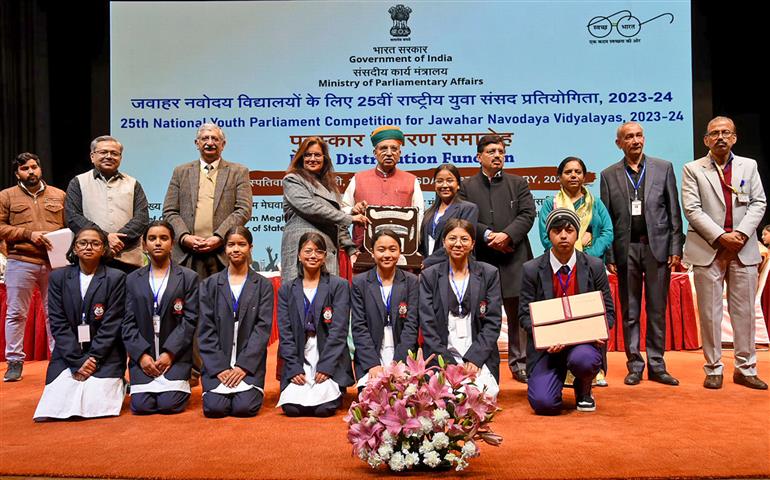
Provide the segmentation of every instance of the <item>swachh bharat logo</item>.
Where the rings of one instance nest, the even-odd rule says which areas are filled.
[[[595,16],[588,22],[587,27],[589,33],[592,37],[601,39],[609,36],[614,30],[623,38],[630,38],[635,37],[641,32],[642,26],[653,21],[663,17],[669,18],[669,24],[673,23],[675,16],[671,13],[663,13],[644,21],[640,21],[640,19],[633,15],[630,10],[622,10],[607,16]]]

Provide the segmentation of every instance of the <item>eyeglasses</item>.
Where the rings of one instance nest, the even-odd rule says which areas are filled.
[[[468,236],[468,237],[464,236],[462,237],[448,236],[450,237],[446,237],[446,242],[450,244],[454,244],[459,243],[464,246],[470,245],[472,243],[472,239]]]
[[[708,137],[712,139],[716,139],[720,137],[730,138],[735,133],[729,130],[722,130],[720,131],[712,131],[707,133]]]
[[[97,150],[94,152],[97,156],[102,157],[106,157],[111,156],[115,158],[118,158],[122,156],[122,153],[118,151],[110,150]]]
[[[86,240],[78,240],[75,244],[78,248],[84,249],[90,246],[91,248],[96,249],[100,248],[103,246],[103,242],[100,240],[94,240],[90,241]]]
[[[312,256],[321,257],[326,255],[326,251],[325,250],[321,250],[306,248],[301,251],[301,252],[304,256],[308,257]]]

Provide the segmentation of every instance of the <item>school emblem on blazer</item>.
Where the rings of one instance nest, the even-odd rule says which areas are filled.
[[[331,306],[328,306],[323,309],[322,316],[326,324],[330,324],[332,321],[333,314],[333,310]]]
[[[398,313],[400,318],[405,319],[407,315],[408,311],[408,304],[405,302],[401,302],[398,307]]]
[[[173,313],[177,315],[181,315],[183,313],[184,303],[183,299],[181,298],[176,298],[173,303]]]
[[[482,318],[485,317],[487,310],[488,303],[486,300],[482,300],[484,301],[481,301],[479,307],[479,311],[480,315]]]
[[[95,320],[100,320],[103,318],[104,314],[104,305],[100,303],[96,304],[95,304],[93,308],[93,312]]]

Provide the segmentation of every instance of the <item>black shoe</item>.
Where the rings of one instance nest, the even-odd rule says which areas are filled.
[[[733,377],[734,383],[753,389],[764,390],[768,390],[768,385],[763,381],[756,375],[750,376],[745,375],[735,370]]]
[[[641,382],[642,378],[642,373],[640,372],[629,372],[625,377],[623,382],[627,385],[637,385]]]
[[[577,411],[584,412],[592,412],[596,410],[596,404],[595,400],[591,394],[588,394],[579,399],[578,399],[576,407]]]
[[[22,379],[23,361],[9,361],[7,365],[8,365],[7,370],[4,376],[4,382],[14,382]]]
[[[528,377],[526,371],[527,370],[521,369],[512,372],[513,378],[518,381],[526,384],[528,381]]]
[[[721,389],[723,382],[723,375],[719,374],[715,375],[707,375],[704,381],[703,386],[708,389]]]
[[[679,381],[667,372],[667,371],[663,371],[658,373],[650,372],[648,374],[648,380],[668,385],[676,386],[679,385]]]

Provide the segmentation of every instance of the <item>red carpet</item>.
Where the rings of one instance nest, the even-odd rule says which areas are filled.
[[[712,392],[702,387],[702,352],[667,352],[669,370],[683,382],[678,388],[647,382],[631,388],[622,384],[626,361],[623,353],[610,353],[609,388],[595,389],[598,409],[594,414],[569,410],[557,418],[534,417],[526,401],[526,387],[504,377],[499,401],[504,410],[492,425],[505,438],[501,447],[481,446],[481,457],[472,460],[468,470],[456,474],[458,478],[543,478],[770,477],[770,392],[752,390],[732,384],[732,356],[726,351],[725,388]],[[256,418],[212,420],[202,416],[199,387],[195,389],[188,411],[174,417],[136,417],[125,408],[119,418],[36,424],[31,419],[43,387],[46,362],[26,363],[22,382],[0,385],[0,474],[11,475],[142,478],[378,478],[386,473],[372,470],[351,455],[342,413],[330,419],[291,419],[272,407],[278,400],[278,385],[274,378],[275,345],[270,350],[266,405]],[[759,352],[760,376],[770,380],[770,353]],[[565,393],[566,404],[574,407],[574,395]],[[453,478],[454,471],[440,474],[441,478]],[[431,478],[437,474],[406,474]]]

